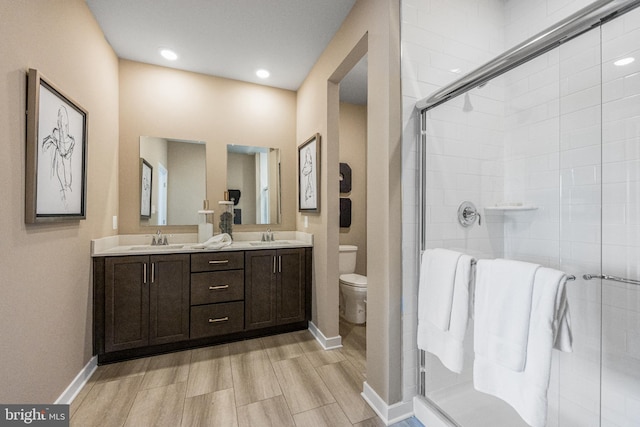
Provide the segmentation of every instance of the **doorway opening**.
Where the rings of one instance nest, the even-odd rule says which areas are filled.
[[[339,187],[339,243],[340,247],[339,314],[339,330],[345,355],[362,375],[366,377],[366,285],[367,263],[367,124],[367,76],[368,60],[366,51],[357,64],[355,64],[339,83]]]

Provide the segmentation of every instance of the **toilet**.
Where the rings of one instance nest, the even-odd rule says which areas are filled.
[[[357,246],[349,245],[340,245],[339,248],[339,311],[342,318],[351,323],[358,324],[364,324],[366,320],[367,277],[354,273],[356,265],[357,251]]]

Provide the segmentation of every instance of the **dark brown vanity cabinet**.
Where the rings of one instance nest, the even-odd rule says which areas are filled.
[[[304,247],[268,250],[245,250],[170,254],[98,256],[93,259],[94,295],[94,349],[99,364],[196,347],[303,329],[307,327],[311,312],[311,280],[312,248]]]
[[[104,305],[103,309],[104,329],[104,352],[110,352],[152,345],[169,343],[189,339],[189,302],[190,258],[188,254],[178,255],[153,255],[99,258],[94,261],[94,269],[104,268]]]
[[[306,259],[304,247],[287,249],[247,251],[245,263],[245,329],[249,330],[305,321],[306,317],[305,301],[306,283]]]

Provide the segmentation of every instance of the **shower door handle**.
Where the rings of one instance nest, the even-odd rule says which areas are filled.
[[[584,274],[583,277],[585,280],[598,279],[608,280],[613,281],[640,286],[640,281],[631,279],[623,278],[615,276],[608,275],[592,274]]]

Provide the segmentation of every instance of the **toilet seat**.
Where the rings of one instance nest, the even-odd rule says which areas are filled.
[[[359,274],[350,273],[348,274],[342,274],[339,278],[340,282],[348,286],[356,288],[367,288],[367,277]]]

